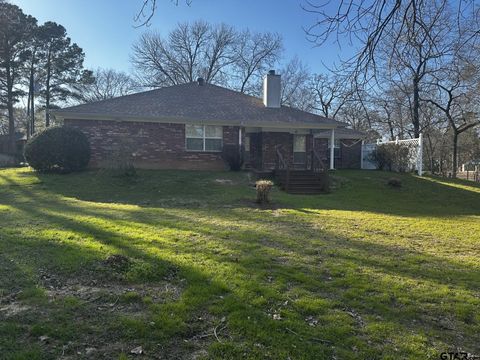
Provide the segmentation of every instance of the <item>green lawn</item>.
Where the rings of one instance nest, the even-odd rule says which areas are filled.
[[[179,171],[140,171],[136,179],[116,177],[106,172],[88,172],[70,175],[39,175],[27,169],[0,169],[0,357],[10,359],[142,358],[177,359],[439,359],[443,351],[464,351],[480,356],[480,187],[472,183],[403,175],[401,190],[386,186],[390,173],[339,170],[335,175],[335,189],[328,195],[296,196],[273,190],[271,207],[261,209],[253,203],[255,193],[245,173],[210,173]],[[130,354],[132,349],[142,345],[143,355]]]

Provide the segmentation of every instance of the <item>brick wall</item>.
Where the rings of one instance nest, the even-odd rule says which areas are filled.
[[[226,168],[219,152],[201,152],[185,151],[185,124],[165,124],[161,123],[89,120],[65,119],[65,124],[82,130],[90,140],[92,155],[90,167],[101,167],[108,166],[119,152],[133,156],[135,166],[139,168],[203,169],[208,170],[220,170]],[[282,152],[286,160],[291,164],[293,163],[293,134],[285,132],[265,132],[249,134],[251,143],[251,165],[258,169],[274,169],[276,160],[276,146],[281,145]],[[360,168],[361,143],[354,140],[342,140],[341,157],[335,161],[336,168]],[[223,126],[223,143],[237,145],[239,136],[239,127]],[[325,165],[329,166],[328,140],[323,138],[314,138],[315,149],[322,155]],[[312,143],[312,136],[307,134],[307,165]]]
[[[345,139],[341,141],[341,168],[360,169],[361,165],[361,141],[356,140],[352,139]]]
[[[262,165],[262,133],[251,133],[250,135],[249,133],[250,139],[250,166],[257,169],[261,169]]]
[[[194,169],[217,170],[226,169],[220,153],[216,152],[199,152],[185,151],[185,124],[174,124],[143,122],[107,121],[65,119],[65,125],[77,128],[84,132],[89,139],[92,153],[90,167],[104,167],[120,152],[133,155],[135,166],[139,168]],[[224,126],[223,131],[223,144],[238,144],[238,127],[232,127]]]
[[[329,158],[328,139],[324,138],[315,138],[314,140],[314,144],[315,148],[326,166],[329,167]]]
[[[282,145],[281,150],[286,161],[288,161],[291,165],[293,162],[293,135],[289,133],[283,132],[262,132],[262,150],[263,160],[262,158],[263,169],[274,169],[276,161],[276,145]]]

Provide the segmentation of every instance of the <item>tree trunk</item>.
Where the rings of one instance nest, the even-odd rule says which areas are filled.
[[[392,124],[392,123],[389,119],[388,123],[390,135],[390,140],[395,140],[394,130]]]
[[[49,52],[47,63],[47,68],[46,81],[45,106],[45,110],[46,112],[45,117],[46,123],[46,127],[50,127],[50,116],[49,112],[50,100],[50,90],[51,70],[51,56]]]
[[[13,154],[16,152],[15,129],[14,113],[14,109],[13,105],[14,101],[13,96],[13,81],[11,71],[10,64],[7,59],[5,68],[7,85],[6,89],[7,93],[7,101],[6,106],[7,104],[8,119],[9,141],[8,148],[10,153]],[[8,60],[8,55],[6,57]]]
[[[35,131],[35,126],[34,122],[35,116],[34,95],[34,71],[35,73],[34,64],[35,60],[33,57],[32,62],[30,69],[29,80],[29,99],[28,97],[29,104],[28,102],[29,116],[28,121],[30,132],[31,133],[27,135],[33,135]]]
[[[453,138],[452,165],[452,177],[455,178],[456,178],[457,172],[457,165],[458,139],[458,133],[456,129],[453,129],[454,133]]]
[[[427,134],[428,153],[430,168],[431,173],[433,174],[437,173],[435,172],[434,163],[434,148],[432,142],[432,140],[430,134]]]
[[[26,122],[27,127],[27,131],[26,136],[27,134],[27,139],[29,139],[31,134],[30,125],[30,107],[31,103],[30,99],[31,95],[30,86],[29,89],[27,101],[27,124]]]
[[[245,81],[242,81],[241,90],[240,88],[240,93],[244,93],[246,84],[247,82],[247,80],[243,80]]]
[[[418,139],[420,132],[420,128],[419,109],[419,105],[420,101],[419,94],[419,80],[417,76],[414,76],[413,83],[413,117],[414,137]]]
[[[31,135],[33,136],[35,132],[35,103],[34,101],[35,97],[35,93],[33,90],[31,98],[31,108],[30,106],[31,112],[31,118],[30,123]]]
[[[15,129],[14,113],[13,100],[13,99],[10,91],[8,95],[7,96],[7,108],[8,112],[9,134],[9,152],[12,154],[16,153]]]

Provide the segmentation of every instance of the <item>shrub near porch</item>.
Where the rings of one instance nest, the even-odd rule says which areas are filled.
[[[391,188],[386,184],[390,175],[381,172],[337,171],[335,177],[336,190],[329,195],[295,196],[272,190],[272,206],[266,210],[254,204],[255,191],[245,173],[161,171],[140,171],[135,180],[109,176],[105,171],[66,175],[39,175],[25,169],[0,170],[0,269],[0,347],[5,358],[48,358],[89,356],[93,358],[131,356],[130,351],[141,346],[146,358],[291,358],[296,359],[439,358],[441,351],[466,351],[479,356],[480,307],[480,187],[462,182],[400,175],[402,188]]]

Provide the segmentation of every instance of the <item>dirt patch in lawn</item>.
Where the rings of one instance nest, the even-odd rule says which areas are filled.
[[[184,282],[172,273],[167,274],[164,280],[139,284],[117,281],[115,276],[107,278],[103,272],[97,273],[87,268],[68,276],[56,273],[48,269],[42,269],[37,273],[39,294],[37,298],[26,299],[22,291],[0,297],[0,321],[13,321],[22,326],[24,330],[21,338],[15,341],[27,344],[36,344],[48,358],[75,359],[82,358],[95,359],[118,358],[119,354],[125,354],[127,358],[172,359],[194,359],[206,357],[209,343],[229,339],[225,319],[206,312],[198,313],[185,322],[186,327],[180,334],[166,341],[160,338],[153,340],[130,331],[155,332],[158,326],[163,327],[162,321],[158,322],[151,307],[178,301],[182,295]],[[130,259],[119,256],[113,256],[101,261],[98,265],[119,273],[128,267]],[[65,334],[70,331],[71,335]]]
[[[125,281],[121,281],[123,273],[128,269],[132,262],[131,258],[121,255],[113,255],[101,261],[91,269],[85,269],[74,275],[68,277],[56,274],[44,269],[40,269],[39,283],[44,289],[49,302],[57,301],[73,297],[81,302],[86,302],[92,305],[94,312],[110,311],[115,312],[142,312],[151,304],[171,302],[179,299],[182,293],[181,284],[171,273],[162,281],[149,282],[141,284],[133,284]],[[99,269],[103,271],[94,271]]]

